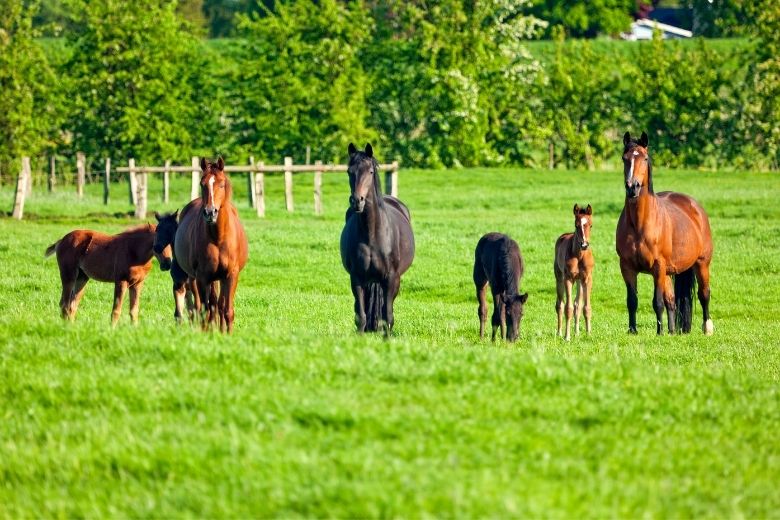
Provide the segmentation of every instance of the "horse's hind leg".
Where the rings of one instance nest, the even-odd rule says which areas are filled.
[[[497,294],[493,294],[493,300],[494,304],[493,313],[491,318],[492,328],[492,332],[491,341],[495,341],[497,332],[500,327],[501,339],[505,338],[505,315],[503,307],[503,302],[501,296]]]
[[[400,275],[394,274],[390,276],[384,289],[385,303],[384,307],[385,335],[389,336],[392,330],[394,323],[394,311],[393,309],[394,301],[400,289]]]
[[[70,303],[69,312],[69,316],[74,319],[76,315],[80,302],[84,294],[86,285],[89,280],[89,278],[80,268],[73,288]]]
[[[64,319],[72,319],[71,313],[72,301],[74,294],[74,290],[80,269],[73,262],[69,262],[59,254],[57,257],[59,267],[62,287],[61,298],[59,304],[61,311],[61,317]]]
[[[112,313],[112,326],[116,325],[120,317],[121,309],[125,293],[128,287],[128,281],[120,281],[115,283],[114,303]]]
[[[555,271],[556,281],[556,303],[555,307],[557,316],[557,330],[556,335],[562,337],[563,337],[563,329],[562,331],[563,323],[564,310],[565,292],[565,288],[563,280],[563,273],[559,272],[556,267]]]
[[[480,339],[484,339],[484,334],[488,311],[487,300],[486,293],[487,295],[487,282],[485,281],[481,286],[477,283],[476,288],[476,293],[478,301],[478,315],[480,323],[480,330],[479,328]]]
[[[710,316],[709,307],[710,300],[709,263],[704,261],[698,261],[694,266],[694,271],[698,285],[697,295],[702,307],[703,317],[703,321],[702,330],[705,335],[710,335],[714,333],[714,325]]]
[[[585,279],[583,284],[584,294],[584,309],[586,329],[586,333],[589,334],[591,333],[591,320],[592,316],[591,301],[592,278],[589,274]]]

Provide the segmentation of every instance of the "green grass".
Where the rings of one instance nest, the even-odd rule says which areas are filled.
[[[655,187],[692,193],[710,213],[715,243],[712,277],[714,337],[703,337],[699,305],[694,309],[695,334],[656,338],[649,276],[640,277],[639,336],[626,335],[625,293],[614,248],[614,227],[623,202],[620,172],[535,172],[511,170],[401,171],[400,196],[411,208],[417,243],[416,261],[404,277],[396,309],[396,335],[390,340],[354,334],[349,279],[340,264],[338,243],[348,191],[345,174],[325,175],[325,217],[311,216],[311,176],[296,177],[296,214],[284,213],[281,177],[268,177],[268,219],[256,220],[243,197],[238,202],[250,240],[250,259],[237,290],[235,333],[229,337],[174,326],[170,278],[155,266],[143,291],[140,326],[130,326],[126,307],[119,328],[109,328],[112,286],[90,281],[75,324],[62,323],[58,315],[59,282],[55,260],[42,258],[45,247],[71,229],[85,227],[114,232],[132,224],[123,188],[115,185],[111,205],[103,207],[97,185],[79,202],[64,187],[50,197],[37,190],[27,204],[28,221],[0,221],[0,517],[77,516],[106,517],[389,516],[698,517],[777,517],[780,506],[780,353],[778,237],[780,233],[779,178],[770,174],[671,172],[659,168]],[[473,249],[481,234],[496,229],[518,240],[527,264],[522,286],[530,295],[518,344],[479,342],[476,298],[471,280]],[[571,229],[573,203],[592,203],[595,213],[592,241],[596,258],[593,335],[565,343],[555,338],[553,245],[558,235]],[[188,199],[187,176],[174,183],[176,205],[150,202],[151,209],[172,209]],[[0,193],[9,210],[13,194],[6,186]],[[237,197],[243,196],[244,181],[237,179]]]

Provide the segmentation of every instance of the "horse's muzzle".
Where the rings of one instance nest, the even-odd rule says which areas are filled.
[[[630,198],[636,198],[640,195],[641,189],[641,184],[636,181],[626,185],[626,196]]]
[[[365,197],[361,197],[357,198],[353,196],[349,196],[349,200],[351,208],[357,213],[362,213],[365,208]]]
[[[203,208],[203,216],[207,223],[211,224],[217,221],[218,214],[218,209],[214,208],[208,209],[210,208]]]
[[[589,249],[589,244],[588,242],[585,242],[581,243],[581,248],[582,250],[586,250]]]

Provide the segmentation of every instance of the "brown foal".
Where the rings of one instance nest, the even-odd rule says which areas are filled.
[[[556,309],[557,313],[557,335],[562,336],[562,325],[564,309],[564,296],[565,300],[566,326],[565,340],[569,341],[571,337],[571,318],[575,317],[575,331],[579,335],[580,327],[580,320],[584,311],[587,334],[591,333],[591,296],[594,262],[593,254],[590,248],[590,233],[592,225],[592,209],[589,204],[585,209],[575,204],[573,211],[575,219],[575,232],[561,235],[556,242],[554,269],[557,287]],[[572,302],[572,290],[575,283],[577,287],[576,301]]]

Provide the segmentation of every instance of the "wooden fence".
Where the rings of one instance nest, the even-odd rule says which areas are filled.
[[[330,172],[346,172],[348,165],[323,164],[320,160],[311,165],[294,165],[291,157],[285,157],[283,165],[267,165],[262,162],[255,162],[251,156],[248,165],[225,165],[225,173],[246,174],[248,204],[256,210],[258,217],[264,217],[266,212],[265,203],[265,174],[284,173],[285,203],[288,212],[294,212],[293,187],[294,173],[314,172],[313,194],[314,200],[314,214],[319,215],[323,214],[322,193],[322,174]],[[163,186],[163,202],[169,203],[170,174],[189,173],[191,177],[191,200],[200,196],[200,159],[193,156],[191,166],[172,166],[168,160],[164,166],[136,166],[134,158],[129,159],[128,166],[117,167],[112,171],[128,174],[128,201],[135,209],[135,217],[139,219],[147,218],[149,174],[162,174]],[[22,161],[22,169],[17,180],[13,218],[22,219],[25,199],[32,191],[30,160],[25,156]],[[395,162],[380,165],[380,169],[385,171],[385,192],[397,197],[399,163]],[[77,156],[77,197],[82,198],[86,175],[85,158],[80,152]],[[105,171],[103,179],[103,203],[109,204],[112,166],[110,158],[105,160]],[[56,183],[53,160],[48,183],[50,192]]]

